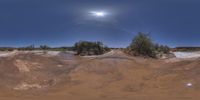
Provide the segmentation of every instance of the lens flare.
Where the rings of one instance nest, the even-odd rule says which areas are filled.
[[[91,11],[90,14],[97,17],[102,17],[106,16],[106,13],[102,11]]]

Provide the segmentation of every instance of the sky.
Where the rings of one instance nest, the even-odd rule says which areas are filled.
[[[106,45],[110,47],[124,47],[128,46],[133,38],[138,32],[142,32],[150,34],[153,41],[157,43],[167,45],[171,47],[182,46],[200,46],[200,0],[0,0],[0,45],[5,47],[12,46],[16,47],[25,46],[33,44],[37,46],[45,44],[53,47],[64,46],[72,46],[76,42],[81,40],[84,41],[102,41]],[[98,13],[103,13],[103,16],[98,16],[97,12]]]

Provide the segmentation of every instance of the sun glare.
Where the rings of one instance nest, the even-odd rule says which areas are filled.
[[[101,11],[97,12],[99,11],[93,11],[89,13],[93,15],[94,16],[99,17],[103,17],[107,14],[105,12]]]

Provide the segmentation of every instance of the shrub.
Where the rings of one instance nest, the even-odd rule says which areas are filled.
[[[160,53],[165,53],[166,54],[170,53],[170,48],[168,46],[164,45],[155,44],[155,50]]]
[[[155,48],[155,47],[150,37],[149,36],[149,35],[139,32],[134,38],[132,41],[132,42],[128,48],[128,52],[134,55],[139,56],[143,56],[154,57],[152,58],[156,57]]]
[[[45,50],[51,49],[50,48],[50,47],[46,45],[40,45],[40,49]]]
[[[28,46],[19,48],[17,49],[19,50],[34,50],[35,48],[35,46],[33,45]]]
[[[104,46],[102,42],[93,42],[85,41],[82,41],[75,43],[74,48],[75,51],[77,51],[77,55],[99,55],[104,53],[109,50],[106,46]]]
[[[170,48],[167,46],[165,46],[161,45],[160,48],[160,52],[167,53],[171,52],[170,51]]]
[[[16,48],[8,47],[0,47],[0,51],[14,51],[15,49]]]

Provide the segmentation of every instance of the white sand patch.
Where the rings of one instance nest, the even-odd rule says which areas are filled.
[[[7,57],[14,56],[20,54],[34,54],[38,55],[51,56],[60,56],[60,54],[64,51],[53,51],[43,50],[39,50],[25,51],[19,51],[15,50],[15,51],[10,52],[12,51],[0,51],[0,57]],[[70,54],[72,55],[76,54],[72,51],[65,51],[64,53]]]
[[[26,90],[35,88],[38,89],[42,88],[43,87],[38,84],[31,84],[23,83],[21,84],[20,84],[13,88],[15,90]]]
[[[47,54],[52,56],[56,56],[60,54],[58,53],[62,53],[59,51],[47,51]]]
[[[15,65],[18,69],[20,72],[30,72],[30,69],[28,67],[28,63],[24,61],[18,60],[16,60],[14,64],[15,64]]]
[[[26,53],[33,53],[38,55],[42,55],[43,53],[43,51],[41,50],[34,50],[32,51],[26,51]]]
[[[31,51],[18,51],[22,54],[33,53],[33,54],[42,55],[52,56],[56,56],[60,54],[59,53],[62,51],[55,51],[41,50],[33,50]]]
[[[0,51],[0,57],[7,57],[14,56],[20,54],[25,54],[32,53],[40,55],[43,54],[43,51],[39,50],[29,51],[20,51],[17,50],[13,51]]]
[[[200,51],[196,51],[194,52],[174,52],[174,55],[178,58],[199,58],[200,56]]]
[[[165,62],[170,63],[174,62],[178,62],[186,60],[188,61],[189,60],[197,60],[195,59],[200,58],[200,51],[196,51],[194,52],[174,52],[172,53],[176,56],[174,58],[166,59]]]
[[[83,56],[81,57],[91,58],[104,57],[115,55],[121,53],[120,51],[115,50],[111,50],[111,51],[101,55],[95,55],[87,56]]]
[[[4,57],[13,56],[17,54],[19,52],[17,51],[11,51],[13,52],[5,51],[0,51],[0,57]]]
[[[46,56],[57,56],[62,52],[60,51],[54,51],[42,50],[44,51],[36,52],[32,52],[32,53]]]

